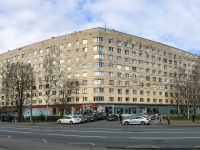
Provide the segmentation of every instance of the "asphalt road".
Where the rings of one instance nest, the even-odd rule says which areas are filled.
[[[11,149],[17,149],[21,150],[28,149],[30,150],[35,149],[41,150],[48,149],[48,150],[55,149],[57,150],[62,149],[103,149],[135,149],[146,148],[150,149],[161,148],[186,148],[190,149],[195,148],[200,148],[200,127],[179,127],[156,125],[158,126],[150,125],[127,125],[129,126],[122,125],[118,122],[108,122],[105,120],[88,123],[72,125],[63,124],[59,125],[55,123],[32,124],[20,123],[12,123],[0,124],[0,149],[4,150]]]

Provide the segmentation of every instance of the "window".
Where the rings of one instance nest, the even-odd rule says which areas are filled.
[[[109,88],[109,92],[110,94],[114,94],[114,88]]]
[[[31,52],[28,52],[28,56],[30,57],[31,56]]]
[[[104,84],[104,80],[102,79],[96,79],[94,80],[93,81],[94,85],[97,84]]]
[[[141,53],[139,53],[139,57],[143,57],[143,54]]]
[[[109,85],[114,85],[114,80],[109,80]]]
[[[71,50],[67,50],[67,55],[70,55],[71,54]]]
[[[113,44],[113,39],[110,39],[108,40],[109,44]]]
[[[94,101],[104,101],[104,97],[102,96],[95,96],[94,99]]]
[[[121,54],[121,49],[117,49],[117,53],[120,54]]]
[[[104,92],[104,88],[94,88],[94,93],[103,93]]]
[[[60,61],[60,64],[63,64],[64,62],[64,60],[62,58]]]
[[[87,89],[83,89],[82,92],[83,94],[87,94]]]
[[[109,72],[109,77],[114,77],[114,72]]]
[[[112,102],[114,101],[114,97],[109,97],[109,101]]]
[[[122,69],[122,66],[121,65],[117,65],[117,69]]]
[[[87,85],[87,80],[83,80],[82,84],[85,85]]]
[[[43,50],[41,49],[38,51],[41,53],[43,53]]]
[[[114,56],[113,55],[109,55],[109,60],[114,60]]]
[[[64,52],[60,52],[60,57],[64,56]]]
[[[83,50],[83,52],[87,52],[87,47],[84,47]]]
[[[82,67],[83,68],[85,69],[89,66],[87,64],[83,64]]]
[[[132,56],[136,56],[136,52],[132,51]]]
[[[117,41],[117,45],[120,46],[121,46],[121,41]]]
[[[83,77],[87,77],[87,72],[85,72],[81,75],[83,75]]]
[[[137,98],[133,98],[133,102],[137,102]]]
[[[71,58],[67,58],[67,63],[71,63]]]
[[[87,44],[87,40],[85,38],[83,41],[83,44]]]
[[[132,63],[135,64],[136,64],[136,60],[134,59],[132,59]]]
[[[73,44],[69,42],[68,44],[67,42],[67,47],[71,47],[72,45]]]
[[[124,45],[125,47],[129,47],[129,43],[127,42],[125,42]]]
[[[125,70],[130,70],[129,66],[125,66]]]
[[[119,56],[117,56],[117,61],[121,61],[121,57]]]
[[[149,52],[149,48],[147,46],[145,49],[146,52]]]
[[[125,58],[125,62],[129,62],[129,58]]]
[[[126,102],[129,102],[131,100],[129,99],[131,98],[127,97],[125,98]]]
[[[135,48],[136,46],[136,44],[132,44],[132,48]]]
[[[118,78],[119,77],[122,77],[122,73],[117,73]]]
[[[122,89],[118,89],[118,94],[122,94]]]
[[[122,81],[117,81],[117,85],[120,86],[122,86]]]
[[[37,50],[35,50],[34,53],[35,56],[37,54]]]
[[[129,81],[125,81],[125,86],[129,86]]]
[[[122,102],[122,97],[117,97],[118,102]]]
[[[93,76],[104,76],[104,72],[102,71],[94,71],[93,74]]]
[[[113,52],[113,47],[109,47],[108,51],[111,52]]]
[[[104,67],[104,63],[101,62],[97,62],[92,65],[95,67]]]
[[[125,50],[125,54],[128,55],[129,55],[129,50]]]
[[[98,45],[99,46],[95,46],[94,45],[93,50],[101,50],[101,52],[104,48],[104,46]]]
[[[110,68],[114,68],[114,65],[111,63],[109,63],[108,67]]]
[[[62,43],[60,46],[60,49],[63,49],[64,47],[64,45]]]
[[[104,41],[103,37],[95,37],[94,40],[94,42],[103,42]]]
[[[139,50],[142,50],[143,49],[142,45],[139,45]]]
[[[140,102],[144,102],[144,98],[140,98]]]
[[[68,71],[71,70],[71,66],[67,66],[67,69]]]
[[[83,97],[83,101],[87,101],[87,97]]]

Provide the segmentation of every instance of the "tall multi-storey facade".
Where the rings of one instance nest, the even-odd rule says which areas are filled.
[[[47,102],[43,88],[44,74],[44,70],[43,66],[45,58],[47,58],[51,50],[53,57],[57,59],[59,70],[66,73],[66,78],[70,78],[74,76],[79,80],[80,85],[73,100],[70,100],[68,107],[74,107],[77,113],[81,113],[86,109],[91,109],[95,111],[105,111],[109,113],[121,113],[126,114],[151,112],[165,114],[171,111],[176,111],[178,106],[180,111],[184,111],[185,105],[184,100],[175,97],[173,86],[174,82],[174,73],[178,72],[183,69],[185,74],[194,75],[194,71],[198,65],[198,56],[173,47],[162,44],[154,41],[108,29],[100,28],[95,28],[87,30],[81,31],[57,37],[53,37],[50,39],[36,43],[4,53],[0,55],[1,66],[8,62],[12,63],[21,62],[30,63],[33,67],[35,77],[36,87],[32,102],[34,115],[39,115],[44,114],[47,106]],[[50,111],[49,115],[58,115],[60,109],[55,105],[55,101],[59,104],[59,99],[48,103]],[[6,102],[6,98],[1,93],[1,108],[5,108],[13,105]],[[29,109],[24,109],[25,116],[29,114]],[[199,110],[199,104],[196,105],[197,113]],[[53,95],[58,94],[54,92]]]

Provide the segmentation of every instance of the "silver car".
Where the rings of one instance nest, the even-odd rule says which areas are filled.
[[[133,124],[139,124],[143,125],[148,124],[150,123],[150,119],[143,116],[133,116],[128,119],[122,121],[122,124],[126,125]]]
[[[79,117],[75,116],[65,116],[62,118],[57,120],[57,122],[58,124],[65,123],[71,124],[80,123],[81,119]]]

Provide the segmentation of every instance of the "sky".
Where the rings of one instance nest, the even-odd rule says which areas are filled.
[[[4,53],[9,50],[13,50],[34,43],[54,37],[92,28],[101,27],[111,29],[152,40],[189,52],[200,55],[200,0],[0,0],[0,53]]]

